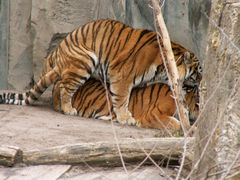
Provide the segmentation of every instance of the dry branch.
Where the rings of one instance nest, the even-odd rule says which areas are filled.
[[[162,41],[165,54],[163,55],[162,55],[165,66],[168,76],[170,85],[171,85],[175,100],[178,112],[179,117],[184,134],[186,135],[188,130],[190,129],[190,125],[188,116],[186,112],[187,112],[183,104],[183,99],[182,101],[181,94],[182,86],[179,82],[179,76],[177,68],[175,61],[174,55],[172,51],[171,43],[167,29],[162,15],[158,0],[152,0],[153,9],[157,19],[160,28],[158,33],[161,34]],[[165,58],[166,55],[166,60]]]
[[[117,166],[121,165],[121,162],[116,144],[115,142],[97,142],[95,143],[86,143],[55,147],[43,150],[39,150],[33,151],[23,152],[23,163],[28,165],[33,164],[33,165],[42,164],[78,164],[87,163],[96,165],[113,166]],[[188,139],[180,138],[150,138],[146,139],[124,139],[119,141],[119,145],[124,161],[129,163],[138,162],[142,161],[146,156],[145,152],[150,153],[151,151],[150,157],[156,161],[161,160],[168,160],[178,161],[181,156],[183,151],[184,141],[188,142],[187,143],[187,148],[190,152],[194,144],[193,138],[186,138]]]
[[[13,166],[16,162],[21,161],[21,158],[22,152],[18,147],[10,146],[1,146],[0,149],[0,165],[7,166]]]

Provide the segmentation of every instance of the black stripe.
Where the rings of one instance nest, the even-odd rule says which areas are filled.
[[[151,37],[147,40],[136,50],[136,46],[137,47],[139,42],[143,36],[147,34],[147,32],[149,32],[147,29],[146,31],[142,31],[139,37],[134,46],[129,52],[128,56],[124,59],[120,61],[111,67],[113,68],[113,69],[117,67],[121,64],[121,67],[119,67],[119,71],[121,70],[123,65],[127,62],[128,62],[127,59],[135,52],[134,58],[136,55],[138,51],[139,53],[139,50],[143,48],[145,45],[157,37],[155,35]],[[129,72],[132,72],[132,70],[134,67],[133,65],[131,69]],[[135,65],[135,62],[134,63]]]
[[[21,93],[22,94],[18,94],[18,98],[19,100],[23,100],[23,94]]]
[[[25,99],[25,103],[28,104],[30,104],[29,100],[27,99],[29,98]],[[20,105],[22,105],[22,101],[20,101]]]
[[[112,24],[108,24],[111,22],[106,22],[104,31],[102,37],[99,49],[99,55],[98,53],[99,62],[101,62],[102,54],[104,52],[103,49],[103,43],[106,42],[107,36],[106,38],[106,34],[109,29],[109,27],[111,31],[111,26],[110,25]],[[109,33],[108,35],[108,39],[113,35]]]
[[[134,30],[135,29],[130,29],[130,31],[128,33],[127,37],[125,38],[125,42],[123,44],[123,48],[124,48],[131,37]]]
[[[38,98],[32,93],[31,92],[29,97],[33,100],[36,101]]]
[[[87,37],[89,32],[89,27],[90,29],[91,24],[87,24],[86,27],[87,27],[85,37]]]
[[[9,101],[11,93],[7,93],[7,98]]]
[[[155,105],[160,98],[160,94],[162,87],[163,89],[163,84],[154,84],[154,87],[158,87],[157,94],[157,98],[156,98],[154,103]]]
[[[75,36],[75,40],[78,46],[79,46],[78,37],[79,27],[76,31]]]
[[[72,44],[76,45],[75,44],[73,40],[73,36],[72,36],[74,31],[69,34],[70,36],[71,45]]]
[[[167,95],[167,94],[172,92],[170,88],[171,87],[169,87],[165,94],[166,97]]]
[[[109,35],[107,40],[106,41],[107,46],[105,46],[105,50],[104,51],[106,55],[105,63],[107,61],[110,54],[112,51],[113,43],[112,41],[110,45],[110,40],[114,41],[112,40],[114,39],[114,35],[116,32],[114,34],[115,29],[114,31],[114,28],[116,24],[115,22],[115,24],[111,24],[110,33],[109,34],[111,35]]]
[[[15,99],[15,93],[11,93],[10,95],[10,99]]]
[[[90,106],[91,102],[90,100],[87,105],[87,107],[86,105],[82,112],[82,116],[84,117],[86,110],[88,110]]]
[[[3,95],[0,95],[0,104],[4,104],[4,102]]]
[[[140,98],[141,102],[141,104],[142,110],[144,108],[143,105],[144,99],[144,95],[146,91],[146,89],[145,87],[142,91]]]
[[[137,54],[140,50],[141,49],[148,43],[149,43],[149,41],[153,40],[151,39],[156,37],[154,37],[151,38],[146,41],[145,40],[145,44],[144,42],[141,47],[137,50],[135,52],[134,56],[131,58],[134,59],[133,64],[131,67],[131,70],[130,68],[129,73],[131,73],[135,67],[137,62],[136,59],[135,60]],[[122,62],[121,66],[118,71],[121,71],[119,70],[123,68],[122,67],[124,64],[125,63],[128,62],[126,60],[128,59],[125,59],[125,62],[123,60],[123,63]]]
[[[139,84],[143,83],[145,75],[146,70],[145,72],[144,70],[143,76],[142,74],[141,80]]]
[[[88,25],[85,25],[81,27],[81,33],[83,41],[84,44],[86,41],[86,35],[84,35],[84,28]]]
[[[100,29],[102,29],[102,23],[105,21],[98,21],[97,23],[98,25],[95,30],[93,37],[94,37],[93,42],[94,40],[94,49],[93,49],[96,53],[96,44],[95,43],[97,38],[98,40],[97,36],[99,32]],[[95,24],[96,24],[96,23],[95,22]],[[99,48],[98,47],[98,49],[99,49]]]
[[[89,78],[84,76],[83,76],[73,72],[71,72],[67,73],[71,76],[66,78],[69,80],[74,81],[80,83],[78,80],[79,79],[85,81]]]
[[[65,43],[67,47],[69,52],[71,52],[70,47],[68,43],[67,37],[69,36],[67,36],[64,40]]]
[[[122,24],[122,26],[119,32],[118,31],[118,35],[115,41],[114,46],[115,48],[116,44],[119,44],[119,39],[121,36],[122,32],[126,29],[126,25]]]
[[[103,104],[98,108],[97,109],[95,112],[95,114],[97,114],[103,111],[106,104],[106,102],[103,102],[105,103],[101,103]]]
[[[135,87],[136,81],[135,83],[137,76],[136,78],[136,73],[133,78],[133,84]]]
[[[102,22],[101,20],[99,24],[99,22],[95,22],[93,25],[92,30],[92,39],[93,43],[92,41],[92,47],[91,47],[93,51],[95,51],[96,41],[97,33],[98,33],[100,28],[99,28],[102,23]]]
[[[119,52],[120,46],[121,44],[119,42],[115,52],[112,57],[111,59],[115,59]]]
[[[3,98],[5,101],[6,104],[6,93],[3,93]]]
[[[34,89],[34,91],[38,93],[38,94],[42,94],[44,91],[45,90],[42,91],[39,86],[36,85]],[[45,81],[41,83],[41,87],[42,85],[45,89],[46,85],[46,82]]]
[[[151,102],[153,98],[153,94],[155,87],[156,86],[151,86],[150,93],[149,106],[152,104]]]

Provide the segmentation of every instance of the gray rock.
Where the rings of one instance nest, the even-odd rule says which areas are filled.
[[[0,19],[1,23],[0,32],[0,39],[1,43],[0,50],[1,63],[0,70],[0,88],[5,88],[21,90],[29,88],[33,80],[38,80],[42,67],[43,60],[47,53],[52,37],[58,33],[66,33],[71,31],[75,28],[88,22],[95,19],[108,18],[116,19],[135,27],[150,29],[154,30],[154,23],[150,1],[142,0],[120,0],[116,1],[108,0],[98,0],[94,1],[76,0],[67,1],[63,0],[55,0],[49,1],[45,0],[39,1],[23,0],[19,0],[14,3],[2,3],[2,7],[0,10]],[[206,44],[206,34],[208,26],[208,22],[201,12],[209,12],[210,6],[210,1],[202,0],[177,0],[169,0],[164,3],[163,9],[165,20],[172,40],[179,43],[193,51],[201,61],[204,57]],[[10,19],[10,30],[8,34],[7,28],[8,24],[7,19]],[[4,12],[10,7],[9,18],[8,13]],[[9,54],[7,51],[9,46]]]

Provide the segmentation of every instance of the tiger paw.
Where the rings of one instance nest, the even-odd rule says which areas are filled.
[[[142,125],[140,121],[137,121],[136,126],[138,127],[142,127]]]
[[[117,121],[121,124],[135,125],[136,124],[136,120],[133,118],[131,112],[128,111],[124,109],[122,110],[120,110],[116,111]]]
[[[117,120],[119,123],[125,125],[123,124],[132,125],[136,125],[136,120],[132,117],[131,117],[127,119],[120,119],[118,118]]]
[[[137,122],[136,121],[132,116],[131,118],[127,119],[127,124],[130,125],[136,125]]]
[[[70,109],[63,111],[64,114],[69,115],[77,115],[77,110],[74,108],[70,108],[72,109],[68,108]]]

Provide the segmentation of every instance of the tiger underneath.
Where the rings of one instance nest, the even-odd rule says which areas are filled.
[[[117,120],[122,124],[135,124],[136,122],[128,110],[129,100],[131,92],[134,87],[141,86],[148,82],[161,82],[165,83],[168,81],[166,73],[160,53],[157,37],[157,33],[144,29],[135,29],[127,25],[115,20],[106,19],[104,20],[99,20],[88,23],[74,30],[68,34],[55,50],[48,55],[45,60],[49,64],[48,68],[43,69],[43,74],[40,79],[28,92],[21,94],[11,94],[12,99],[14,99],[14,104],[25,105],[31,104],[40,97],[43,92],[52,84],[59,81],[61,104],[61,108],[63,113],[72,115],[77,114],[77,110],[72,106],[72,98],[77,89],[85,83],[91,76],[100,79],[109,83],[109,89],[111,96],[113,107]],[[172,44],[175,57],[181,81],[190,77],[195,72],[198,62],[195,56],[186,49],[179,45]]]
[[[128,108],[132,115],[137,121],[137,126],[147,128],[163,129],[180,130],[180,122],[174,116],[176,112],[176,107],[172,92],[167,84],[163,84],[157,83],[144,87],[140,87],[134,88],[131,94]],[[72,100],[73,106],[77,111],[79,116],[89,118],[104,120],[115,120],[116,116],[113,110],[112,102],[110,97],[107,98],[106,90],[100,81],[91,78],[86,81],[84,85],[79,88],[74,95]],[[193,120],[197,118],[199,109],[198,108],[198,95],[196,91],[197,86],[192,87],[184,89],[186,92],[185,98],[185,102],[188,108],[189,113],[189,117]],[[58,111],[62,111],[60,99],[60,84],[58,81],[54,86],[52,91],[53,105],[54,110]]]

